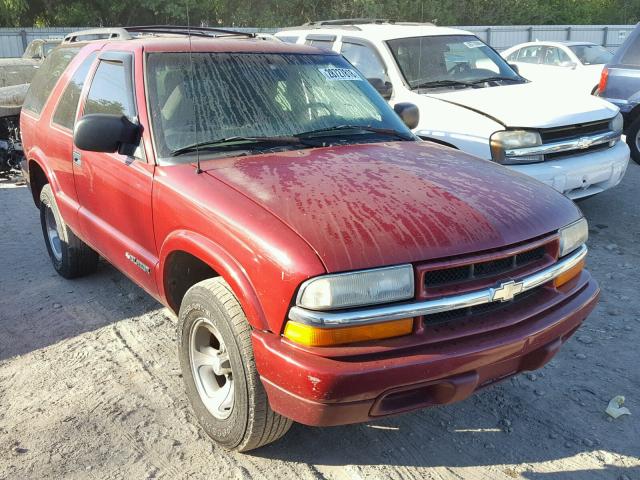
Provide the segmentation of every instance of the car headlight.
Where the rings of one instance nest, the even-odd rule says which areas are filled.
[[[322,276],[311,279],[302,284],[296,302],[299,307],[315,310],[329,310],[394,302],[414,297],[414,277],[412,265],[397,266]]]
[[[610,127],[611,131],[612,131],[622,134],[622,133],[624,126],[624,121],[623,117],[621,113],[618,113],[610,122]]]
[[[559,230],[560,238],[560,258],[574,251],[586,242],[588,238],[588,224],[585,218],[581,218],[581,219]]]
[[[536,147],[542,145],[541,135],[536,131],[520,130],[506,130],[495,132],[490,139],[490,144],[493,161],[503,164],[519,164],[540,162],[544,161],[544,156],[537,154],[519,156],[509,155],[509,151],[518,149]]]

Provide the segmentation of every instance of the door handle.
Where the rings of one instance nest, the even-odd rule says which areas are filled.
[[[80,152],[78,152],[74,151],[72,155],[73,163],[73,164],[77,166],[81,166],[82,161],[81,160],[81,156]]]

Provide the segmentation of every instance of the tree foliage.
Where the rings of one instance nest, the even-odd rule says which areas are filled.
[[[199,24],[213,26],[228,26],[275,27],[296,25],[313,20],[336,18],[385,18],[407,21],[434,21],[440,25],[507,25],[550,24],[630,24],[640,21],[640,0],[386,0],[174,0],[60,0],[0,0],[0,26],[9,27],[54,26],[116,26],[138,24]]]

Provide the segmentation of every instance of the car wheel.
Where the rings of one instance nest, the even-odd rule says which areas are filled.
[[[630,149],[632,159],[636,162],[640,164],[640,117],[637,117],[627,130],[626,135],[626,140],[628,145]]]
[[[276,413],[271,409],[264,389],[255,366],[251,340],[251,329],[237,299],[224,279],[218,277],[200,282],[189,289],[182,302],[179,314],[178,333],[180,337],[179,357],[188,398],[202,427],[213,440],[228,449],[243,452],[258,448],[279,439],[289,430],[292,421]]]
[[[69,279],[86,275],[96,271],[99,258],[98,254],[74,234],[64,221],[60,213],[50,185],[46,184],[41,190],[40,199],[40,219],[46,247],[54,268],[62,277]]]

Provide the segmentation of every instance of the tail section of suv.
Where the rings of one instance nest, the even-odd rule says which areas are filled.
[[[68,279],[93,272],[99,254],[178,315],[179,356],[187,395],[205,432],[230,450],[247,451],[279,439],[295,421],[310,425],[347,424],[464,399],[478,389],[520,372],[541,367],[558,351],[596,306],[599,286],[585,268],[587,223],[573,202],[535,180],[463,153],[417,139],[359,72],[336,53],[212,29],[134,28],[94,41],[67,41],[45,62],[28,95],[21,119],[25,150],[25,175],[40,213],[44,239],[55,270]]]
[[[638,24],[602,71],[601,78],[597,94],[617,106],[624,117],[624,131],[632,158],[640,164],[640,24]]]

